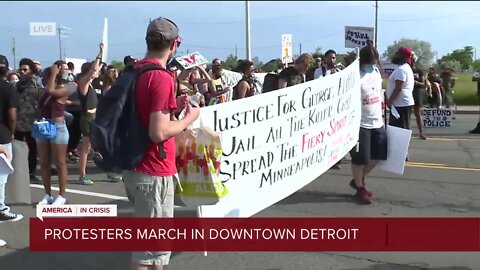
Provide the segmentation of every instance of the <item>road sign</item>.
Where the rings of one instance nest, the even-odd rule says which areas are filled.
[[[293,55],[292,57],[293,52],[292,47],[292,35],[290,34],[283,34],[282,37],[282,56],[281,58],[283,63],[286,64],[287,64],[293,61]]]
[[[30,35],[33,36],[56,36],[57,29],[56,27],[56,23],[54,22],[31,22],[30,25]]]

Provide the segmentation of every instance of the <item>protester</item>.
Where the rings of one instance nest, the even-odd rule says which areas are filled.
[[[334,50],[330,49],[325,54],[325,59],[324,64],[315,70],[314,78],[317,79],[321,77],[323,77],[336,73],[340,71],[344,68],[342,65],[337,65],[336,60],[336,53]],[[332,169],[341,169],[341,160],[336,163],[336,164],[332,166]]]
[[[274,73],[269,73],[265,75],[263,84],[262,89],[262,93],[265,93],[273,91],[278,90],[278,84],[279,78],[278,74]]]
[[[254,63],[250,61],[246,60],[239,64],[238,69],[242,75],[242,78],[233,89],[233,100],[235,100],[244,98],[254,96],[256,91],[255,87],[254,76]]]
[[[409,118],[411,109],[414,104],[413,92],[414,84],[414,75],[411,67],[413,54],[411,48],[401,47],[397,51],[392,59],[392,63],[398,65],[389,78],[387,89],[387,98],[386,103],[390,110],[389,124],[398,127],[406,129],[410,129],[410,123]],[[394,108],[398,113],[398,118],[394,116],[393,112]]]
[[[13,73],[9,73],[7,77],[7,81],[15,87],[18,82],[19,82],[20,78],[20,74],[12,72]]]
[[[15,139],[21,141],[26,142],[28,146],[28,163],[29,167],[30,181],[35,182],[41,182],[35,175],[37,164],[37,147],[35,139],[32,136],[32,129],[34,121],[37,119],[38,109],[38,98],[40,93],[44,91],[40,78],[37,77],[38,71],[36,66],[32,60],[24,57],[19,63],[19,67],[22,74],[21,79],[16,86],[19,97],[19,105],[17,113],[17,125],[15,133]]]
[[[104,46],[102,42],[99,46],[100,50],[94,62],[85,63],[82,67],[82,74],[78,81],[78,91],[80,95],[80,101],[82,110],[81,117],[81,125],[82,141],[80,153],[79,168],[80,175],[79,182],[84,185],[91,185],[94,183],[91,178],[88,177],[86,173],[87,159],[91,149],[91,145],[89,133],[89,126],[91,121],[95,118],[97,105],[98,105],[98,98],[95,86],[101,87],[104,83],[95,85],[93,84],[94,80],[99,78],[99,73],[102,67],[101,57],[102,57]]]
[[[368,174],[375,168],[377,160],[386,160],[387,156],[387,138],[384,126],[382,107],[383,96],[382,85],[382,79],[380,71],[376,66],[377,61],[374,48],[367,46],[360,50],[360,63],[361,93],[362,107],[358,146],[353,148],[350,152],[352,159],[352,173],[354,178],[350,181],[350,186],[357,191],[355,195],[356,199],[363,204],[370,204],[372,201],[372,193],[367,190],[365,180]]]
[[[312,60],[312,56],[308,53],[304,53],[298,57],[295,61],[293,66],[288,67],[280,72],[279,77],[279,83],[278,88],[280,89],[288,87],[302,83],[306,81],[305,76]]]
[[[13,86],[7,82],[6,78],[8,70],[8,59],[0,54],[0,154],[4,154],[11,162],[13,156],[12,149],[12,139],[16,126],[16,110],[18,107],[18,96]],[[24,217],[20,214],[11,213],[9,208],[5,203],[6,196],[5,191],[6,184],[9,176],[5,174],[0,176],[0,223],[7,222],[13,222],[21,220]],[[6,245],[5,241],[0,239],[0,246]]]
[[[416,55],[413,55],[412,62],[412,69],[414,77],[414,87],[413,92],[414,104],[413,109],[416,120],[418,131],[419,129],[419,137],[424,140],[426,140],[426,136],[424,134],[424,130],[421,109],[423,106],[423,98],[425,95],[425,80],[424,75],[422,70],[416,66],[417,61],[418,59]]]
[[[107,75],[103,78],[104,80],[102,92],[102,95],[106,93],[110,90],[112,86],[117,80],[119,76],[119,74],[118,70],[114,68],[111,68],[107,70]],[[111,182],[118,182],[122,180],[122,175],[120,174],[115,173],[111,172],[107,172],[107,179]]]
[[[130,55],[124,57],[124,65],[126,68],[132,66],[136,63],[137,63],[138,60],[134,58]]]
[[[207,103],[207,107],[208,106],[226,102],[227,98],[225,96],[226,93],[230,91],[230,88],[225,88],[222,82],[222,74],[223,70],[222,66],[218,65],[213,65],[211,71],[213,76],[211,81],[209,85],[209,91],[206,95],[205,99]]]
[[[472,78],[472,81],[477,82],[477,95],[479,98],[480,101],[480,77],[477,72]],[[480,119],[476,127],[473,129],[469,131],[469,133],[474,134],[480,134]]]
[[[442,106],[444,97],[443,82],[440,76],[436,73],[435,68],[431,67],[428,74],[427,79],[429,81],[430,85],[429,99],[430,107],[432,107],[441,108]]]
[[[208,85],[211,81],[211,78],[207,71],[206,71],[204,66],[200,66],[195,68],[194,69],[191,76],[191,81],[193,84],[196,92],[201,94],[203,96],[207,93],[208,89]]]
[[[67,64],[61,60],[57,60],[45,73],[45,78],[47,82],[45,89],[41,95],[39,102],[40,116],[55,123],[57,134],[55,139],[49,140],[37,139],[37,146],[39,157],[42,179],[45,190],[44,198],[37,204],[42,205],[50,204],[55,205],[62,205],[68,203],[65,197],[68,174],[66,164],[66,158],[69,136],[67,127],[64,115],[65,107],[68,102],[69,90],[65,87],[69,80],[69,73]],[[53,158],[55,160],[59,183],[59,194],[54,200],[51,190],[51,162]]]
[[[453,72],[450,68],[446,67],[445,67],[443,71],[440,75],[440,77],[442,80],[442,86],[444,90],[444,104],[446,108],[450,108],[450,105],[453,104],[453,88],[455,84],[455,81],[453,77]]]
[[[44,71],[40,62],[37,61],[33,61],[36,67],[37,73],[36,75],[40,77],[44,76],[43,75],[43,71]]]
[[[221,66],[222,64],[220,59],[216,58],[212,61],[212,66]]]
[[[176,100],[174,89],[174,80],[170,72],[163,70],[153,70],[142,73],[137,80],[135,94],[135,100],[142,124],[149,132],[151,141],[143,159],[134,171],[124,171],[123,176],[128,197],[134,205],[134,217],[149,217],[153,218],[166,217],[173,217],[173,207],[174,185],[173,180],[177,172],[175,157],[175,136],[180,133],[193,123],[199,117],[199,108],[193,108],[184,96]],[[137,67],[152,64],[157,64],[165,67],[176,51],[181,40],[179,36],[178,28],[174,22],[164,18],[158,18],[150,22],[146,33],[147,54],[145,58],[137,63]],[[164,265],[168,265],[171,253],[167,251],[157,251],[153,252],[133,252],[131,269],[158,269],[162,270]],[[171,114],[185,109],[185,117],[178,121],[171,121]],[[159,153],[165,153],[165,158],[160,157]],[[144,195],[148,190],[148,196]]]
[[[336,60],[336,52],[333,50],[329,50],[325,53],[325,57],[324,64],[315,70],[314,77],[314,79],[317,79],[321,77],[324,77],[331,74],[338,72],[344,68],[341,64],[337,65]]]

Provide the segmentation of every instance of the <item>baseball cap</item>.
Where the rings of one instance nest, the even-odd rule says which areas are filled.
[[[130,55],[126,56],[124,58],[124,65],[133,64],[131,63],[136,63],[138,60],[134,58]]]
[[[168,19],[161,17],[158,18],[150,22],[147,28],[147,31],[146,38],[153,37],[160,37],[164,40],[169,40],[167,41],[178,39],[178,42],[182,42],[179,36],[179,30],[176,24],[172,21]]]
[[[410,65],[412,61],[413,52],[410,48],[406,47],[400,47],[398,50],[398,52],[405,56],[407,59],[407,61]]]
[[[7,57],[3,55],[0,55],[0,65],[2,65],[6,67],[8,70],[9,66],[9,63]]]

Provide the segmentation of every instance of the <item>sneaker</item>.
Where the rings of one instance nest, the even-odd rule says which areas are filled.
[[[57,206],[64,205],[67,203],[67,199],[59,195],[55,198],[55,199],[52,204],[53,205]]]
[[[78,163],[79,160],[80,159],[72,155],[68,155],[67,158],[67,162],[70,163]]]
[[[30,177],[30,181],[34,183],[41,183],[42,181],[37,177],[33,174],[31,174]]]
[[[38,205],[48,205],[53,203],[53,197],[47,194],[45,194],[42,200],[38,202]]]
[[[2,247],[6,245],[7,244],[4,240],[0,239],[0,247]]]
[[[89,177],[85,176],[81,176],[79,179],[80,183],[83,185],[93,185],[94,183]]]
[[[350,184],[349,184],[351,188],[355,189],[353,190],[358,190],[358,188],[353,178],[350,182]],[[373,193],[367,190],[366,191],[365,182],[364,183],[365,179],[363,179],[363,183],[364,187],[363,187],[369,196],[372,197]]]
[[[123,180],[121,175],[112,173],[107,173],[107,179],[111,182],[119,182]]]
[[[370,195],[369,197],[367,190],[363,187],[362,187],[358,189],[355,195],[355,197],[360,203],[365,204],[370,204],[372,203],[372,199]]]
[[[23,215],[19,214],[15,214],[10,212],[9,208],[7,208],[3,210],[0,210],[0,223],[7,222],[15,222],[20,220],[23,219]]]

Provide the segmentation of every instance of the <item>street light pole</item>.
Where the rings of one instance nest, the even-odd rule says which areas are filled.
[[[245,1],[246,20],[246,59],[250,61],[251,59],[251,54],[250,35],[250,14],[249,1]]]
[[[70,37],[67,35],[71,33],[68,31],[72,29],[71,28],[62,26],[59,25],[58,28],[59,47],[59,54],[60,60],[63,60],[62,53],[64,53],[64,50],[62,50],[62,38],[66,38]]]
[[[13,37],[12,49],[13,57],[13,67],[15,71],[16,68],[16,44],[15,37]]]

